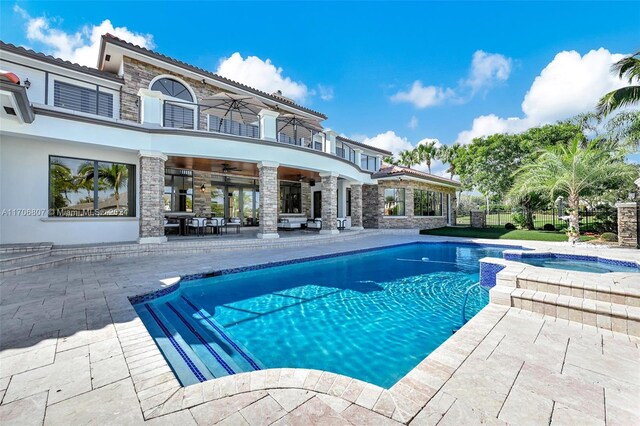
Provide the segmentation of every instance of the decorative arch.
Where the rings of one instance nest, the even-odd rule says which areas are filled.
[[[196,99],[195,94],[189,85],[183,80],[177,77],[170,75],[159,75],[152,80],[149,85],[150,90],[159,91],[165,95],[182,101],[195,103]]]

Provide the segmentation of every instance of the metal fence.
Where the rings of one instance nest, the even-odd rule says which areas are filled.
[[[601,207],[603,208],[591,209],[583,208],[579,210],[580,228],[581,232],[617,232],[617,211],[615,207]],[[550,224],[557,230],[566,229],[568,226],[568,212],[565,210],[562,214],[556,209],[550,209],[548,210],[537,210],[532,212],[534,227],[536,229],[542,229],[545,225]],[[489,227],[504,227],[508,223],[518,226],[524,226],[524,215],[521,210],[490,209],[486,217],[486,225]],[[470,212],[458,210],[456,223],[459,225],[470,225]]]

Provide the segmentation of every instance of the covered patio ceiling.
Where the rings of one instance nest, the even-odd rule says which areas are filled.
[[[182,157],[170,156],[165,163],[165,167],[172,168],[185,169],[210,172],[232,176],[258,177],[257,163],[195,157]],[[281,166],[278,169],[278,179],[282,180],[295,181],[303,180],[307,182],[313,180],[319,183],[320,179],[319,172],[290,167]]]

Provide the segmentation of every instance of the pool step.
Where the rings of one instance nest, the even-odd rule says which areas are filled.
[[[151,304],[141,304],[136,306],[136,311],[172,369],[183,386],[194,384],[211,379],[215,377],[204,363],[200,359],[166,317],[160,309]]]
[[[235,340],[225,328],[216,322],[212,315],[200,308],[192,301],[182,294],[180,297],[169,302],[171,305],[170,309],[175,310],[173,314],[179,315],[181,322],[188,321],[192,330],[190,330],[192,334],[196,333],[224,360],[232,367],[234,373],[228,373],[230,374],[260,370],[264,367],[245,347]],[[215,362],[209,355],[213,355],[210,349],[207,349],[208,352],[207,357],[210,361]],[[200,344],[205,344],[199,340]]]
[[[547,277],[543,280],[535,277],[517,278],[516,283],[517,288],[542,292],[557,295],[577,297],[595,301],[606,302],[636,307],[640,307],[640,278],[631,274],[618,273],[607,276],[600,275],[595,278],[576,274],[572,275],[570,279]]]
[[[602,301],[573,296],[561,295],[543,291],[521,288],[516,288],[504,286],[497,286],[492,288],[490,294],[491,302],[545,315],[593,326],[607,330],[628,334],[632,336],[640,337],[640,307]]]

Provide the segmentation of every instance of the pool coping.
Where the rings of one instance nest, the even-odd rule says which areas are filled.
[[[446,340],[389,389],[343,375],[320,370],[289,368],[267,369],[227,376],[184,387],[179,382],[153,339],[139,317],[132,303],[131,309],[136,317],[133,321],[121,327],[117,331],[144,418],[148,420],[193,407],[208,402],[244,393],[274,389],[300,389],[337,397],[402,423],[409,423],[429,402],[508,312],[510,308],[492,301],[454,334]],[[369,248],[294,259],[281,262],[269,262],[244,267],[219,270],[232,273],[297,263],[420,243],[426,244],[443,243],[470,245],[510,247],[514,249],[525,249],[528,241],[474,241],[452,238],[423,240],[417,238],[413,241],[397,244],[389,244]],[[129,297],[130,301],[140,297],[167,292],[154,298],[173,292],[179,288],[182,278],[170,283],[160,290]],[[490,259],[538,269],[554,270],[496,258]],[[147,363],[149,359],[161,360],[151,364],[151,369]],[[206,273],[185,276],[202,278]]]

